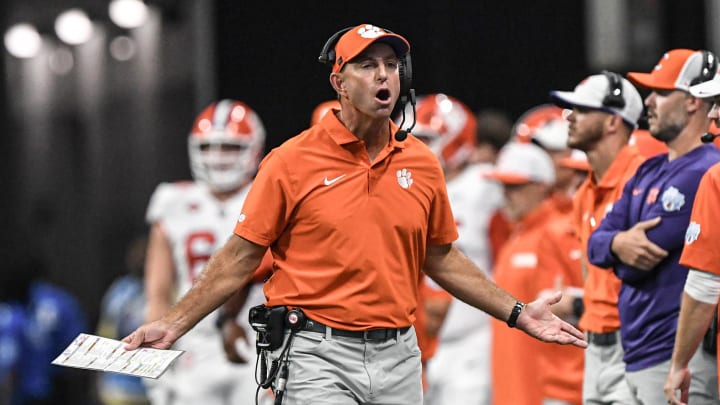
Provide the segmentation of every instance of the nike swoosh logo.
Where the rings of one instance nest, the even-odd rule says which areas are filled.
[[[324,181],[324,185],[329,186],[335,183],[340,180],[346,176],[346,174],[344,174],[332,179],[328,179],[327,176],[325,177]]]

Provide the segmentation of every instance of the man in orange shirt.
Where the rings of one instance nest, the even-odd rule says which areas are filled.
[[[720,199],[720,164],[715,164],[706,172],[701,181],[694,202],[690,222],[685,235],[685,245],[679,262],[690,269],[685,283],[670,369],[664,387],[669,404],[679,405],[688,403],[691,378],[691,371],[688,366],[702,341],[703,348],[716,356],[720,337],[717,333],[719,324],[717,315],[720,292],[720,252],[718,248],[718,226],[720,215],[717,204]],[[720,124],[720,76],[716,75],[713,80],[690,87],[690,93],[696,97],[713,99],[713,104],[708,116],[716,125]],[[703,142],[711,142],[717,135],[703,138]],[[717,384],[720,390],[720,374]],[[709,328],[714,333],[707,333]]]
[[[552,158],[556,174],[556,182],[551,200],[552,205],[556,214],[550,222],[545,225],[537,248],[538,266],[538,273],[534,279],[539,297],[562,290],[564,298],[560,301],[570,302],[576,297],[582,297],[582,287],[583,283],[580,242],[574,227],[572,208],[572,199],[580,184],[586,179],[590,169],[584,152],[574,149],[567,148],[567,122],[563,117],[561,126],[556,122],[538,129],[533,137],[533,142],[542,145]],[[538,353],[537,359],[539,364],[539,383],[542,391],[544,404],[563,405],[582,405],[584,354],[583,350],[570,346],[543,345]],[[579,322],[573,311],[561,312],[559,303],[551,307],[555,314],[574,325]],[[552,146],[553,151],[547,149]]]
[[[590,235],[620,196],[625,183],[644,160],[633,147],[628,146],[628,140],[643,110],[641,96],[631,83],[617,74],[609,72],[590,76],[579,83],[572,92],[556,91],[551,92],[551,99],[560,106],[573,109],[567,118],[570,123],[568,145],[586,152],[592,171],[574,196],[574,220],[577,233],[580,238],[583,257],[584,283],[582,299],[562,300],[559,306],[564,306],[566,312],[573,312],[580,318],[579,325],[587,334],[590,348],[585,351],[585,366],[583,390],[583,401],[587,404],[615,404],[632,403],[628,387],[624,380],[623,351],[619,337],[620,320],[617,307],[618,293],[621,282],[610,270],[599,268],[587,262],[587,243]]]
[[[555,180],[555,172],[551,158],[543,149],[533,143],[511,142],[501,150],[496,167],[488,176],[503,184],[506,202],[504,209],[507,218],[513,222],[513,232],[500,250],[495,266],[493,275],[496,283],[522,300],[533,300],[539,291],[536,281],[542,270],[538,266],[538,248],[546,225],[556,216],[557,212],[550,198]],[[542,349],[542,344],[526,335],[507,328],[501,321],[492,320],[492,348],[491,359],[493,404],[538,405],[542,403],[543,395],[539,380],[540,369],[536,354]],[[523,381],[523,389],[518,389],[516,381]]]
[[[417,304],[418,279],[422,270],[449,293],[539,340],[587,347],[582,333],[553,314],[547,307],[560,300],[561,294],[524,304],[492,282],[452,244],[458,235],[447,195],[441,167],[435,155],[421,141],[397,127],[390,118],[399,96],[414,103],[414,90],[410,89],[409,43],[402,36],[366,23],[339,31],[326,42],[319,59],[332,67],[329,80],[341,103],[341,109],[325,115],[320,123],[285,142],[264,158],[231,237],[213,257],[195,286],[162,319],[142,326],[124,339],[128,350],[144,346],[166,349],[210,312],[248,282],[268,246],[273,256],[273,274],[264,286],[266,305],[250,313],[261,333],[261,363],[268,359],[270,365],[261,385],[272,385],[281,404],[385,403],[415,405],[422,403],[421,361],[412,324]]]
[[[421,274],[418,291],[418,305],[415,314],[416,318],[413,325],[417,336],[418,346],[421,351],[421,362],[423,366],[423,386],[426,391],[428,387],[427,370],[428,361],[432,358],[437,350],[439,337],[438,333],[451,302],[452,296],[432,283],[428,281],[426,276]],[[326,114],[334,109],[339,110],[341,106],[337,99],[333,99],[322,102],[316,106],[311,115],[310,126],[319,123]],[[470,127],[471,132],[475,127],[474,117]]]
[[[544,225],[537,247],[537,274],[533,281],[539,297],[543,294],[553,293],[558,290],[563,290],[563,299],[581,296],[583,282],[581,260],[581,247],[575,231],[571,212],[557,212],[553,219]],[[542,345],[537,355],[539,367],[538,377],[545,404],[562,405],[581,405],[584,374],[584,351],[574,346]],[[560,314],[553,305],[553,312],[576,326],[578,318],[573,314]]]
[[[567,125],[564,119],[563,110],[556,106],[549,104],[543,104],[529,109],[516,120],[511,129],[511,139],[523,143],[533,142],[545,150],[555,162],[569,155],[570,151],[567,147],[564,138],[557,139],[558,129],[562,132]],[[512,224],[501,208],[494,212],[489,221],[488,232],[493,256],[494,261],[498,256],[500,249],[512,232]],[[571,211],[572,202],[564,191],[558,191],[567,187],[568,173],[565,169],[558,170],[559,166],[555,163],[555,180],[554,187],[556,192],[552,192],[552,200],[555,205],[556,211]]]

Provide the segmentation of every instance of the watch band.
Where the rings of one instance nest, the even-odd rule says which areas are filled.
[[[514,306],[510,315],[507,321],[507,325],[511,328],[513,328],[516,326],[517,320],[519,316],[525,305],[521,301],[517,301]]]
[[[573,314],[578,318],[579,318],[583,315],[584,311],[584,306],[583,297],[574,297],[572,303]]]

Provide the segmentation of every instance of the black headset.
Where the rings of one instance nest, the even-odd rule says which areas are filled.
[[[700,75],[691,82],[691,86],[711,80],[714,77],[718,70],[718,65],[716,56],[711,52],[706,50],[702,50],[702,65]]]
[[[407,136],[407,132],[411,130],[415,124],[415,116],[414,112],[416,103],[415,91],[412,87],[412,70],[411,57],[409,52],[399,58],[398,67],[400,82],[400,99],[399,101],[402,106],[402,118],[401,127],[405,120],[405,105],[410,102],[413,109],[413,124],[406,130],[400,129],[395,135],[396,140],[403,141]],[[327,41],[323,47],[318,58],[319,62],[331,68],[336,64],[343,64],[342,58],[336,59],[335,47],[341,36],[355,27],[347,27],[333,34]],[[388,33],[393,33],[386,29],[381,29]]]
[[[617,73],[606,70],[602,72],[609,82],[608,92],[603,99],[602,105],[606,107],[612,107],[622,109],[626,106],[626,102],[623,96],[623,87],[622,78]]]
[[[691,82],[691,85],[702,83],[713,79],[718,69],[717,63],[717,59],[713,53],[706,50],[702,50],[702,58],[703,60],[700,75]],[[714,134],[710,132],[705,132],[700,138],[703,143],[712,143],[716,137],[720,136],[720,134]]]

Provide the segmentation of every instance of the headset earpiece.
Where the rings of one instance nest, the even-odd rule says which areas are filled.
[[[400,92],[401,96],[409,96],[412,88],[412,68],[411,57],[408,52],[404,57],[400,58],[399,63]]]
[[[318,59],[319,62],[328,66],[332,68],[336,57],[334,48],[337,42],[342,35],[354,27],[347,27],[332,35],[326,42],[322,49]]]
[[[607,79],[609,84],[608,91],[604,98],[602,102],[603,106],[608,107],[612,107],[621,109],[625,107],[626,103],[623,95],[622,82],[622,78],[616,73],[608,71],[603,71],[603,73]]]
[[[701,70],[699,76],[692,81],[690,85],[695,85],[701,83],[711,80],[716,75],[718,68],[717,59],[715,55],[711,52],[706,50],[702,50],[702,63]]]

